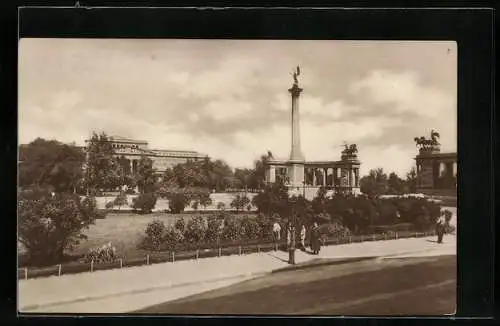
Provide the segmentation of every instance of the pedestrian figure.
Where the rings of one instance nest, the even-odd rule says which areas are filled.
[[[306,233],[306,229],[304,225],[303,224],[301,229],[300,236],[300,242],[301,250],[304,251],[305,251],[305,241]]]
[[[442,243],[443,238],[445,230],[445,220],[443,215],[441,215],[438,219],[436,225],[436,231],[438,239],[437,241],[438,243]]]
[[[279,223],[277,222],[276,221],[273,225],[273,236],[275,243],[278,243],[280,240],[281,231],[281,227]]]
[[[315,253],[315,255],[319,254],[321,243],[319,228],[317,223],[315,222],[313,225],[311,232],[311,249],[314,255]]]

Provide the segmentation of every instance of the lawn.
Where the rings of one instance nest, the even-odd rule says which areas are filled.
[[[143,215],[132,213],[109,213],[105,219],[96,220],[95,224],[90,226],[85,232],[88,238],[87,240],[82,242],[71,254],[84,254],[91,248],[111,242],[116,248],[119,255],[130,257],[141,255],[144,251],[136,249],[141,240],[148,224],[155,219],[162,221],[167,225],[174,223],[176,219],[182,217],[186,222],[193,217],[199,215],[195,213],[174,214],[166,213],[154,213]]]

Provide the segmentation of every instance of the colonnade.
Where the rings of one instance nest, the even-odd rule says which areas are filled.
[[[127,158],[121,161],[120,162],[120,163],[127,173],[133,174],[134,173],[137,171],[137,167],[138,165],[139,159],[127,159]],[[118,157],[118,159],[121,159],[121,157]]]
[[[336,167],[338,166],[330,167],[313,167],[305,165],[304,168],[304,182],[305,186],[310,186],[314,187],[325,186],[327,187],[340,186],[359,188],[359,166]],[[278,176],[288,176],[288,166],[270,165],[267,171],[266,180],[269,182],[275,182]]]
[[[359,167],[305,167],[305,186],[336,186],[359,187]]]

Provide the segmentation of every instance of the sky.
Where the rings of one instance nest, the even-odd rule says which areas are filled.
[[[233,168],[252,167],[256,158],[270,150],[276,158],[288,158],[290,154],[291,128],[291,99],[287,89],[293,84],[292,71],[300,64],[299,84],[304,89],[300,98],[301,146],[307,160],[339,160],[343,143],[357,143],[362,175],[375,168],[382,168],[388,173],[393,171],[403,177],[413,165],[417,151],[413,137],[428,136],[433,128],[441,134],[442,152],[457,151],[457,48],[455,42],[250,40],[100,39],[22,39],[19,44],[19,101],[18,114],[20,143],[28,143],[38,137],[83,145],[92,131],[147,141],[151,149],[175,149],[194,150],[225,161]]]

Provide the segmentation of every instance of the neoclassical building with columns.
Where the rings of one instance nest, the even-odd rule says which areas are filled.
[[[328,161],[306,161],[304,154],[302,153],[300,139],[300,122],[299,99],[303,89],[299,87],[297,77],[300,73],[300,70],[294,73],[294,83],[288,91],[291,95],[291,149],[289,159],[283,160],[275,159],[271,153],[265,163],[266,167],[266,182],[271,183],[275,182],[279,178],[283,179],[291,191],[301,193],[307,197],[311,197],[315,195],[318,189],[322,186],[328,189],[338,190],[345,193],[360,194],[359,178],[360,179],[359,171],[361,163],[358,159],[357,154],[357,148],[355,144],[349,146],[345,144],[345,149],[342,151],[340,160]]]
[[[143,156],[151,159],[153,163],[153,167],[157,175],[162,176],[166,170],[178,164],[187,162],[189,159],[194,161],[208,158],[208,155],[193,151],[176,150],[156,149],[148,149],[148,141],[131,139],[118,136],[110,136],[108,138],[115,153],[117,158],[122,159],[121,162],[126,173],[135,173],[139,161]]]
[[[417,192],[432,195],[436,195],[457,196],[457,184],[458,162],[456,152],[442,153],[440,149],[440,145],[438,141],[439,135],[434,129],[429,140],[424,137],[414,139],[419,148],[419,152],[415,159],[416,163],[417,181]]]

